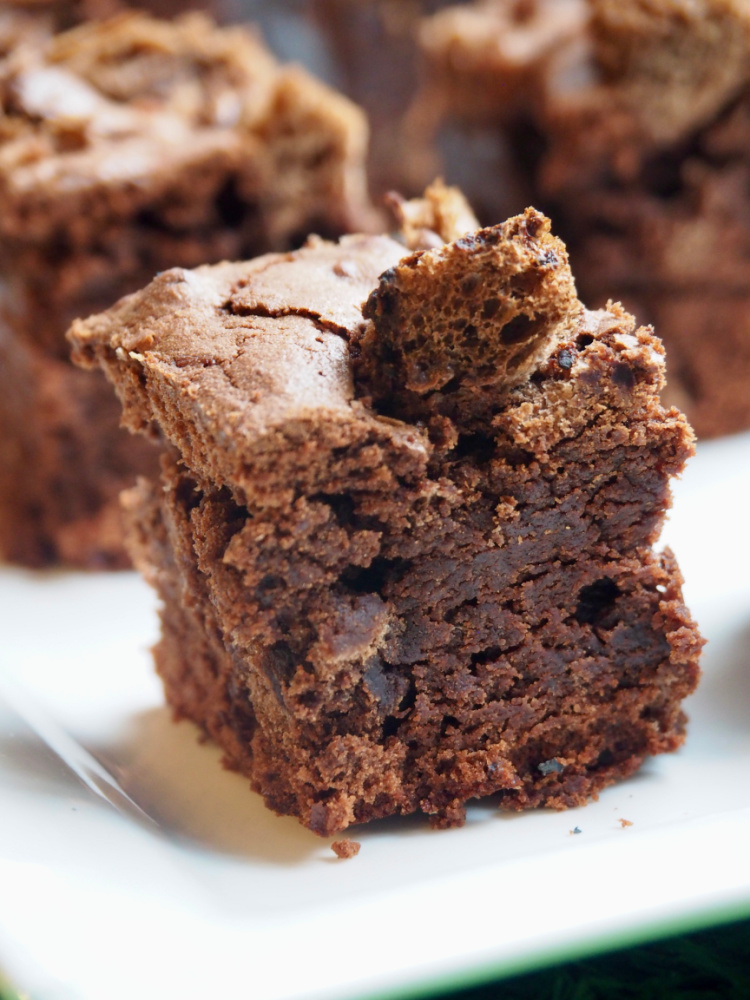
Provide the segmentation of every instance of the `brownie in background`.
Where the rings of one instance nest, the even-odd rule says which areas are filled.
[[[297,245],[312,230],[328,235],[366,228],[371,222],[364,173],[368,129],[360,110],[299,68],[280,66],[251,29],[217,28],[204,16],[193,14],[170,22],[130,13],[47,37],[32,31],[0,59],[0,552],[6,559],[34,566],[58,562],[95,567],[125,565],[116,495],[141,472],[154,471],[155,454],[117,429],[120,411],[98,374],[77,372],[69,363],[64,333],[73,318],[101,310],[168,267],[240,258]]]
[[[369,174],[372,191],[377,198],[390,188],[414,195],[431,177],[411,163],[412,149],[403,132],[403,119],[419,82],[417,30],[421,18],[446,6],[449,0],[313,0],[308,6],[310,21],[327,47],[337,85],[366,111],[372,127],[372,138],[369,161]]]
[[[30,29],[34,20],[37,30],[49,35],[74,27],[83,22],[95,19],[104,19],[129,9],[134,9],[162,17],[171,17],[193,10],[215,14],[218,4],[211,0],[134,0],[39,0],[4,0],[0,6],[0,36],[13,25],[15,29]]]
[[[750,427],[750,6],[738,0],[702,0],[689,4],[673,0],[479,0],[425,18],[419,32],[426,67],[422,91],[409,117],[409,131],[420,150],[414,159],[431,176],[451,142],[462,161],[444,155],[441,166],[450,180],[461,180],[482,218],[494,218],[533,204],[544,208],[567,243],[581,295],[589,306],[603,306],[609,297],[620,300],[643,321],[653,323],[667,348],[670,396],[684,408],[700,436],[714,436]],[[484,159],[470,158],[472,143],[483,147]]]

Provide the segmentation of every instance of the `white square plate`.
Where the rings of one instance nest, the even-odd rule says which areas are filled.
[[[36,574],[0,569],[0,971],[16,989],[38,1000],[195,1000],[221,996],[259,1000],[311,1000],[420,992],[529,968],[547,961],[750,912],[750,434],[702,445],[676,492],[675,508],[663,539],[676,550],[686,579],[685,597],[708,639],[701,688],[688,704],[691,721],[687,745],[677,754],[650,761],[638,776],[604,792],[597,803],[566,813],[499,814],[492,802],[473,805],[463,829],[433,833],[422,819],[385,821],[353,830],[362,852],[349,862],[335,859],[328,842],[267,811],[244,779],[221,768],[216,748],[199,744],[191,724],[171,724],[147,652],[157,633],[154,597],[135,575]]]

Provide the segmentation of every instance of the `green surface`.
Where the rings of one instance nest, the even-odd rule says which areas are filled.
[[[479,987],[432,995],[432,1000],[750,1000],[750,919],[735,923],[577,961],[568,962],[540,971],[495,982]],[[4,984],[0,973],[0,1000],[20,1000]]]
[[[550,970],[581,969],[589,962],[605,962],[622,953],[635,954],[639,950],[678,940],[692,941],[701,934],[724,933],[729,924],[736,926],[744,944],[745,962],[750,970],[750,899],[739,904],[689,913],[684,916],[652,924],[645,923],[617,934],[583,941],[578,944],[508,960],[498,964],[476,965],[467,970],[420,981],[367,996],[367,1000],[487,1000],[508,997],[512,1000],[515,995],[508,991],[511,983],[548,975]],[[543,1000],[548,996],[554,1000],[581,1000],[577,994],[559,994],[553,993],[530,994]],[[750,1000],[750,989],[742,997]],[[722,993],[705,995],[723,997]],[[638,993],[622,995],[639,997]]]
[[[21,1000],[15,992],[8,985],[1,972],[0,973],[0,1000]]]
[[[750,919],[736,923],[578,961],[569,962],[540,971],[462,991],[433,995],[433,1000],[750,1000]]]

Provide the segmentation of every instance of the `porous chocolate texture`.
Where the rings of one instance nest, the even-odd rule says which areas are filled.
[[[348,237],[337,243],[315,240],[293,254],[268,256],[253,262],[168,272],[109,311],[74,325],[70,334],[78,363],[103,366],[118,392],[128,427],[156,436],[163,446],[161,475],[126,494],[135,559],[161,595],[163,632],[155,657],[170,705],[210,734],[271,807],[326,835],[378,817],[422,811],[439,827],[462,822],[466,800],[497,793],[504,809],[575,806],[637,769],[646,756],[679,748],[685,734],[681,701],[696,686],[701,638],[682,601],[680,575],[671,553],[653,550],[669,500],[669,481],[692,451],[692,435],[682,415],[659,404],[664,357],[660,342],[615,303],[600,312],[585,311],[575,296],[563,249],[549,234],[546,220],[530,209],[524,216],[444,247],[411,254],[387,237]],[[414,352],[441,375],[433,385],[384,394],[411,371],[406,339],[421,330]],[[496,371],[477,380],[463,352],[476,341],[469,328],[487,311],[478,339]],[[517,315],[542,318],[523,327],[533,350],[512,369],[520,339],[505,333]],[[444,326],[450,314],[459,351],[454,355]],[[482,407],[446,403],[453,393]],[[453,384],[443,381],[446,363],[454,366]]]
[[[474,0],[424,19],[420,32],[425,68],[422,91],[410,115],[413,136],[423,131],[425,151],[411,158],[462,182],[482,219],[503,218],[533,201],[551,215],[567,245],[582,299],[590,306],[604,306],[611,296],[655,326],[667,349],[671,398],[678,399],[700,436],[712,436],[750,428],[750,201],[749,116],[750,102],[750,7],[740,0],[632,0]],[[458,160],[436,163],[435,153],[458,132]],[[467,171],[466,142],[482,151]]]
[[[64,332],[75,317],[96,312],[148,282],[161,269],[250,256],[299,244],[311,230],[330,235],[368,227],[371,211],[363,183],[367,128],[360,110],[298,68],[279,65],[251,29],[215,27],[207,17],[194,14],[170,22],[132,13],[46,37],[34,18],[0,59],[0,514],[0,556],[36,566],[61,561],[85,566],[122,565],[126,559],[117,523],[119,490],[134,483],[136,473],[153,474],[158,460],[115,428],[120,414],[100,375],[84,375],[69,368]]]
[[[376,405],[400,416],[425,417],[432,413],[450,417],[464,427],[482,428],[512,387],[524,381],[534,371],[554,340],[564,338],[580,321],[583,308],[578,301],[563,244],[550,234],[550,221],[531,209],[504,224],[465,235],[437,249],[417,252],[383,274],[363,309],[363,315],[372,321],[365,338],[357,338],[357,354],[363,357],[357,370],[360,382],[367,383]]]

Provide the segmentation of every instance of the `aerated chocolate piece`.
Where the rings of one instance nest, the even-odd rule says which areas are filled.
[[[582,315],[563,244],[550,234],[550,222],[533,209],[503,224],[471,233],[436,249],[415,253],[384,273],[362,312],[372,323],[362,338],[355,338],[363,359],[356,369],[360,383],[370,389],[376,404],[383,402],[396,414],[428,415],[431,411],[449,416],[467,429],[487,419],[514,385],[523,382],[558,341],[565,339]]]

